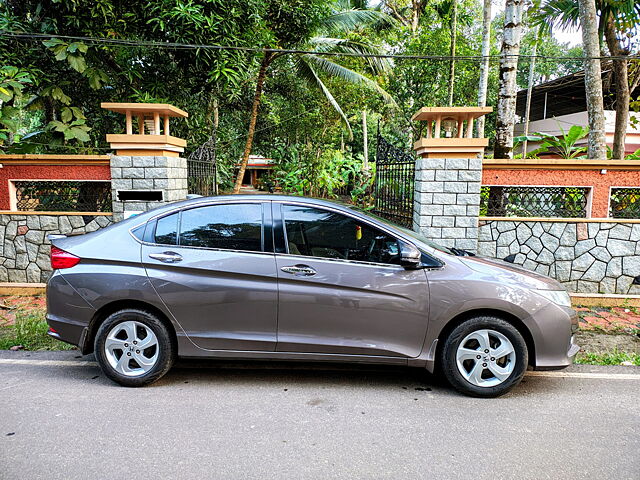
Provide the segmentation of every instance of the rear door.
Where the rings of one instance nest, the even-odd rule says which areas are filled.
[[[192,341],[201,348],[212,350],[243,350],[274,351],[276,344],[277,305],[277,276],[272,244],[270,202],[242,201],[198,206],[171,213],[148,223],[142,253],[142,259],[153,286],[167,307]]]
[[[399,265],[399,244],[394,236],[368,223],[357,215],[351,216],[336,210],[311,205],[273,202],[276,234],[276,247],[280,252],[276,256],[279,279],[278,351],[329,354],[373,355],[415,357],[421,352],[427,328],[429,295],[425,269],[408,270]],[[279,238],[283,238],[283,245],[278,245]]]

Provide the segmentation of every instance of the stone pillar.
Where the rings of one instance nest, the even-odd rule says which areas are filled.
[[[423,107],[411,119],[426,122],[426,135],[415,142],[414,149],[420,158],[416,161],[415,174],[414,209],[414,230],[442,245],[466,250],[475,253],[477,249],[479,220],[480,192],[482,179],[482,159],[488,140],[484,138],[473,138],[473,120],[492,111],[491,107]]]
[[[107,140],[116,154],[110,157],[112,186],[113,218],[115,222],[167,203],[183,200],[187,198],[187,159],[180,157],[186,146],[186,140],[170,135],[169,118],[188,118],[188,113],[172,105],[149,103],[101,103],[102,108],[125,115],[125,134],[107,134]],[[138,132],[134,133],[133,116],[138,117]],[[161,116],[163,120],[163,128],[161,132]]]
[[[414,203],[414,230],[444,246],[468,250],[475,253],[477,249],[480,191],[482,176],[482,159],[477,158],[420,158],[416,161]]]
[[[143,212],[163,204],[187,199],[187,162],[185,158],[174,156],[130,156],[112,155],[111,160],[112,193],[114,221],[119,221],[132,215]]]

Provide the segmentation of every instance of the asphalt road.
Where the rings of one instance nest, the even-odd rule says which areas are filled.
[[[119,388],[103,376],[91,357],[75,358],[76,352],[31,353],[25,352],[0,352],[0,478],[5,479],[296,479],[553,479],[640,479],[640,367],[571,367],[569,374],[529,375],[515,391],[499,399],[485,400],[463,397],[420,371],[411,369],[252,363],[182,363],[155,386],[139,389]]]

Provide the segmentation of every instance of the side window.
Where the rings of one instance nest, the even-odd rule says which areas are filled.
[[[237,250],[256,251],[262,251],[262,205],[257,203],[237,204],[215,205],[189,209],[182,211],[179,241],[180,245]]]
[[[175,213],[161,218],[157,220],[153,242],[157,244],[172,245],[177,245],[178,217],[178,213]]]
[[[390,264],[400,264],[400,255],[398,241],[391,236],[354,218],[335,212],[316,208],[290,205],[283,205],[282,209],[283,213],[289,254]]]

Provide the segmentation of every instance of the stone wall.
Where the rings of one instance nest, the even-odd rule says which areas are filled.
[[[478,253],[484,256],[503,259],[543,274],[552,276],[565,285],[570,292],[586,293],[640,294],[640,285],[633,284],[635,276],[640,276],[640,224],[619,222],[569,222],[496,220],[486,221],[480,220],[478,243]]]
[[[479,158],[420,158],[416,160],[415,175],[414,214],[414,230],[445,246],[464,249],[475,252],[477,247],[479,205],[483,161]]]
[[[46,282],[51,271],[50,260],[50,243],[46,235],[53,234],[81,234],[91,232],[108,225],[112,222],[112,217],[108,215],[70,215],[66,214],[48,215],[9,213],[11,214],[0,214],[0,282],[26,282],[33,283]]]

